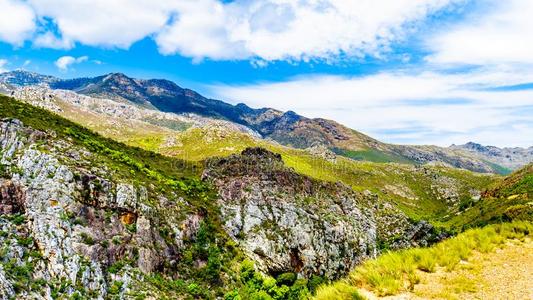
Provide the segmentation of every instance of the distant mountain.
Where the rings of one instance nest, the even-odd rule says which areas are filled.
[[[265,138],[269,138],[282,144],[302,148],[306,148],[318,144],[322,144],[333,148],[337,147],[350,150],[365,150],[371,148],[384,148],[380,142],[356,131],[347,128],[333,121],[322,119],[310,119],[299,115],[292,111],[284,112],[269,108],[253,109],[244,104],[232,105],[219,100],[209,99],[192,90],[182,88],[173,82],[161,79],[133,79],[121,73],[113,73],[92,78],[81,78],[64,80],[48,76],[37,77],[34,73],[22,71],[15,71],[0,75],[0,82],[9,77],[9,84],[24,86],[34,84],[47,84],[53,89],[63,89],[94,97],[109,98],[133,103],[166,112],[181,113],[193,113],[209,117],[225,119],[248,127],[258,132]]]
[[[46,85],[52,89],[70,90],[77,93],[97,98],[104,98],[165,112],[178,113],[191,113],[206,117],[226,120],[247,127],[260,134],[262,138],[275,141],[283,145],[304,149],[316,146],[324,146],[336,153],[357,160],[366,160],[378,162],[393,162],[417,164],[432,163],[441,163],[478,172],[506,173],[533,160],[531,155],[523,152],[517,153],[512,159],[512,164],[503,159],[509,154],[502,154],[504,158],[488,157],[459,146],[447,148],[432,146],[410,146],[386,144],[334,121],[318,118],[310,119],[291,111],[284,112],[270,108],[255,109],[243,104],[232,105],[223,101],[207,98],[192,90],[181,87],[171,81],[160,79],[133,79],[121,73],[113,73],[92,78],[80,78],[66,80],[24,71],[14,71],[0,74],[0,84],[15,86]]]
[[[23,86],[43,84],[48,84],[62,80],[55,77],[22,70],[17,70],[9,72],[0,73],[0,83],[10,85]]]
[[[525,148],[516,147],[512,148],[500,148],[493,146],[485,146],[471,142],[470,142],[463,145],[453,145],[449,148],[455,149],[459,149],[467,151],[481,158],[510,169],[516,169],[524,165],[533,161],[533,147]]]

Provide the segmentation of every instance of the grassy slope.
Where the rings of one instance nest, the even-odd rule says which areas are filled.
[[[485,192],[480,200],[475,203],[463,213],[451,219],[450,224],[466,224],[480,226],[490,222],[499,222],[507,220],[515,220],[511,223],[504,223],[489,225],[482,228],[470,229],[449,240],[440,243],[430,248],[422,249],[413,249],[397,252],[391,252],[384,255],[375,260],[368,261],[351,272],[347,279],[343,280],[322,288],[317,295],[316,299],[350,299],[351,294],[358,294],[358,288],[365,288],[378,295],[392,295],[413,290],[420,280],[419,271],[433,273],[443,268],[449,273],[462,266],[461,261],[469,260],[476,252],[485,253],[490,252],[504,244],[509,240],[517,239],[530,241],[533,229],[533,164],[532,164],[491,185],[490,189]],[[469,278],[476,277],[467,270],[463,275],[458,276],[454,275],[444,276],[444,278],[452,276],[458,280],[448,280],[444,283],[449,286],[444,288],[445,292],[452,290],[463,292],[476,285]],[[445,299],[454,295],[444,294]],[[477,260],[473,265],[481,263]],[[440,294],[434,297],[444,297]],[[423,296],[428,298],[428,293]]]
[[[156,141],[153,137],[132,140],[128,142],[149,149],[159,148],[161,153],[182,158],[188,160],[200,160],[213,156],[224,156],[244,150],[246,147],[261,146],[281,155],[286,165],[293,168],[298,172],[318,179],[335,182],[340,181],[359,191],[369,190],[395,203],[413,219],[426,219],[444,225],[451,216],[449,203],[442,199],[436,189],[429,188],[434,184],[435,176],[450,178],[454,183],[459,196],[459,202],[451,206],[457,206],[461,203],[471,201],[470,190],[474,189],[481,190],[496,180],[497,176],[478,174],[468,171],[438,166],[416,167],[408,164],[388,163],[377,163],[365,161],[358,161],[338,156],[335,162],[320,158],[305,151],[282,146],[262,140],[256,139],[242,133],[228,132],[218,134],[208,130],[195,128],[176,135],[176,146],[164,148],[150,142],[162,143],[161,139]],[[455,214],[456,207],[452,210]]]
[[[471,229],[455,237],[425,249],[411,249],[398,252],[390,252],[374,260],[370,260],[353,270],[346,279],[324,286],[319,289],[315,299],[320,300],[361,298],[359,289],[363,288],[379,296],[393,295],[414,290],[416,285],[420,283],[420,272],[434,273],[438,271],[452,272],[461,269],[463,265],[462,261],[475,262],[471,259],[478,253],[490,253],[503,246],[510,240],[529,240],[533,231],[533,223],[518,221],[516,222],[492,225],[479,229]],[[463,278],[458,278],[461,280],[445,282],[451,290],[456,289],[463,293],[465,285],[472,284]]]
[[[443,176],[451,178],[457,187],[461,204],[471,200],[470,189],[480,190],[495,180],[494,176],[476,174],[468,171],[436,166],[418,168],[399,157],[388,156],[376,151],[367,151],[349,152],[351,156],[374,160],[378,162],[358,161],[340,156],[333,162],[312,155],[305,151],[287,147],[242,133],[218,127],[198,128],[190,128],[184,131],[178,131],[135,120],[126,120],[95,113],[88,113],[61,101],[56,101],[63,109],[62,115],[107,137],[140,148],[161,153],[165,155],[179,158],[185,161],[199,162],[209,157],[224,156],[239,152],[250,146],[260,146],[281,154],[285,163],[300,173],[319,179],[330,181],[340,181],[360,191],[369,190],[395,203],[413,219],[424,219],[446,227],[448,220],[456,213],[458,204],[453,204],[450,212],[450,204],[439,198],[439,194],[434,188],[430,188],[434,183],[434,177]],[[463,226],[460,222],[453,226]]]
[[[484,193],[480,201],[470,203],[469,206],[461,215],[455,216],[448,221],[448,224],[459,227],[467,223],[469,227],[480,226],[490,223],[506,221],[513,219],[521,219],[533,221],[533,163],[523,168],[500,180],[493,183],[489,187]]]

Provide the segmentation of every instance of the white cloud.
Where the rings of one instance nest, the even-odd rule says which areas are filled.
[[[5,59],[0,59],[0,73],[6,72],[9,71],[5,68],[8,63],[9,62]]]
[[[427,58],[431,62],[441,64],[475,64],[480,65],[514,63],[533,63],[533,0],[520,0],[498,1],[493,0],[484,2],[488,8],[483,10],[481,14],[475,14],[463,21],[428,39],[426,46],[435,53]]]
[[[219,60],[226,59],[258,59],[262,61],[285,60],[294,61],[316,59],[332,60],[341,55],[352,57],[379,56],[388,51],[392,42],[401,41],[414,28],[413,24],[424,19],[431,14],[455,3],[461,3],[467,0],[304,0],[300,1],[286,0],[237,0],[226,4],[218,0],[174,1],[129,0],[30,0],[24,1],[0,0],[1,11],[7,18],[0,30],[5,32],[4,39],[12,43],[18,43],[31,38],[36,46],[69,49],[77,43],[94,46],[127,48],[133,43],[146,37],[153,37],[162,54],[179,54],[193,58],[198,61],[204,58]],[[39,28],[35,31],[35,18],[39,19]]]
[[[31,37],[31,35],[35,29],[35,16],[33,11],[24,1],[10,0],[0,0],[0,41],[4,41],[19,46],[26,40]]]
[[[255,107],[273,107],[283,110],[292,110],[310,117],[322,117],[336,120],[348,126],[389,142],[406,143],[429,143],[443,145],[473,141],[504,146],[516,145],[533,146],[533,119],[531,115],[524,112],[533,110],[533,90],[509,91],[498,91],[487,89],[494,86],[509,85],[533,81],[533,72],[526,69],[522,72],[515,70],[511,72],[484,69],[462,74],[445,74],[437,72],[427,72],[412,74],[402,72],[384,73],[360,77],[330,76],[317,76],[294,79],[286,82],[236,86],[219,85],[210,87],[212,94],[218,98],[228,99],[235,103],[243,101]]]
[[[224,5],[217,1],[209,0],[202,0],[177,6],[178,17],[155,37],[162,53],[169,54],[177,53],[199,59],[206,57],[213,59],[241,59],[253,57],[268,61],[277,60],[287,60],[334,59],[342,54],[352,57],[361,57],[367,55],[378,56],[388,51],[391,43],[403,39],[413,22],[422,20],[431,14],[457,1],[449,0],[368,0],[352,1],[340,0],[306,1],[276,0],[237,1]]]
[[[74,42],[71,40],[67,38],[60,38],[58,37],[54,34],[50,32],[46,32],[36,36],[33,41],[33,44],[38,47],[46,48],[59,49],[70,49],[74,47]]]
[[[60,33],[61,37],[57,37],[48,32],[38,40],[41,46],[61,46],[65,48],[71,47],[75,41],[86,45],[97,46],[127,48],[133,43],[159,30],[164,26],[172,11],[167,3],[171,1],[129,0],[116,0],[112,1],[104,0],[29,0],[32,6],[40,17],[47,17],[52,19]]]
[[[77,58],[70,56],[63,56],[56,60],[55,65],[62,71],[67,71],[71,65],[76,64],[78,64],[84,62],[88,60],[88,56],[81,56]]]

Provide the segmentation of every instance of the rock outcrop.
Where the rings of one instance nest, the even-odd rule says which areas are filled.
[[[370,192],[359,193],[340,183],[321,182],[299,174],[284,166],[281,156],[260,148],[248,148],[238,155],[208,161],[204,175],[204,179],[212,182],[219,190],[219,203],[225,228],[229,235],[267,272],[277,274],[285,272],[295,272],[306,277],[317,274],[331,278],[335,278],[344,274],[363,260],[377,255],[382,244],[389,244],[397,248],[407,247],[416,244],[425,244],[432,239],[432,226],[426,223],[414,224],[403,213]]]
[[[3,120],[0,124],[0,161],[3,171],[0,181],[0,243],[3,247],[0,272],[0,299],[19,298],[51,299],[57,297],[57,293],[70,296],[76,295],[88,298],[104,299],[108,296],[110,288],[118,278],[134,278],[143,281],[131,267],[143,274],[172,268],[184,246],[183,238],[193,238],[198,228],[199,216],[189,209],[188,215],[178,213],[189,205],[181,198],[170,201],[164,196],[126,182],[118,182],[101,175],[106,173],[105,166],[88,165],[96,156],[65,141],[55,141],[52,135],[25,127],[18,120]],[[175,229],[170,241],[163,238],[159,231],[166,226]],[[131,287],[123,284],[116,294],[123,299]],[[20,281],[39,282],[39,287],[22,286]],[[20,279],[13,270],[27,269]],[[156,204],[150,204],[150,199],[157,199]],[[117,268],[127,264],[131,268]],[[113,275],[109,270],[115,265]]]

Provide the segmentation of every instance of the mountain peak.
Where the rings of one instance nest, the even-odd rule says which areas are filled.
[[[60,80],[57,78],[52,76],[40,74],[22,69],[15,70],[3,73],[0,74],[0,82],[2,83],[14,85],[19,86],[35,85],[42,84],[47,84]]]
[[[105,77],[101,80],[104,82],[108,81],[112,81],[121,83],[130,82],[134,82],[134,79],[131,78],[122,73],[110,73],[106,75],[104,75]]]

